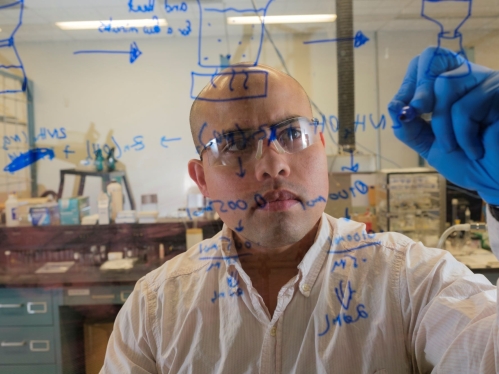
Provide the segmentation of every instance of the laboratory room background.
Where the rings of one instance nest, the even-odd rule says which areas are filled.
[[[499,274],[499,0],[0,0],[0,374],[118,373],[499,373],[499,336],[496,286]]]

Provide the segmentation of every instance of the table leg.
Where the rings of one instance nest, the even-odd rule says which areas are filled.
[[[102,191],[105,192],[107,191],[107,185],[108,185],[110,181],[110,177],[109,174],[104,174],[102,177]]]
[[[83,195],[85,182],[86,177],[85,175],[81,175],[80,178],[79,186],[77,195],[80,196],[82,196]]]
[[[57,200],[61,199],[63,191],[64,185],[64,181],[65,175],[61,170],[60,175],[60,182],[57,196]]]
[[[125,174],[123,177],[123,181],[126,189],[130,204],[131,208],[131,210],[135,210],[135,203],[131,189],[127,179],[127,177]]]

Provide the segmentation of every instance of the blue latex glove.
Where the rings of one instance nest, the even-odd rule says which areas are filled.
[[[440,173],[452,182],[467,189],[476,190],[487,203],[499,206],[499,72],[471,63],[447,49],[427,48],[423,53],[412,60],[400,89],[388,107],[389,112],[394,123],[394,132],[396,137],[421,155]],[[431,124],[418,117],[407,123],[400,121],[398,117],[401,109],[408,104],[421,113],[432,113]]]

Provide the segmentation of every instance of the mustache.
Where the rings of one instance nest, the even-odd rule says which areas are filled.
[[[302,202],[307,200],[305,197],[307,194],[303,186],[285,181],[275,181],[275,180],[259,188],[250,195],[246,196],[244,200],[248,202],[248,206],[254,209],[259,209],[265,207],[267,203],[282,200],[295,199]]]

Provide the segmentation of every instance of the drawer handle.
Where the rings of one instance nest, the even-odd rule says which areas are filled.
[[[31,340],[30,343],[30,351],[37,352],[46,352],[50,350],[50,342],[47,340]],[[44,346],[36,348],[35,349],[35,344],[40,345],[42,345],[43,343]]]
[[[115,297],[115,295],[113,294],[110,294],[106,295],[92,295],[91,298],[94,299],[114,299]]]
[[[3,341],[0,343],[0,347],[20,347],[25,345],[26,343],[25,341],[17,342],[7,342]]]
[[[0,308],[9,309],[16,308],[20,308],[24,305],[22,304],[0,304]]]
[[[121,291],[120,293],[120,297],[121,301],[125,302],[130,295],[132,291],[131,290],[127,290],[125,291]]]
[[[47,313],[47,303],[45,302],[28,302],[27,305],[27,310],[29,314],[40,314]],[[43,306],[43,309],[32,309],[33,305],[34,307],[35,305],[39,305]]]

